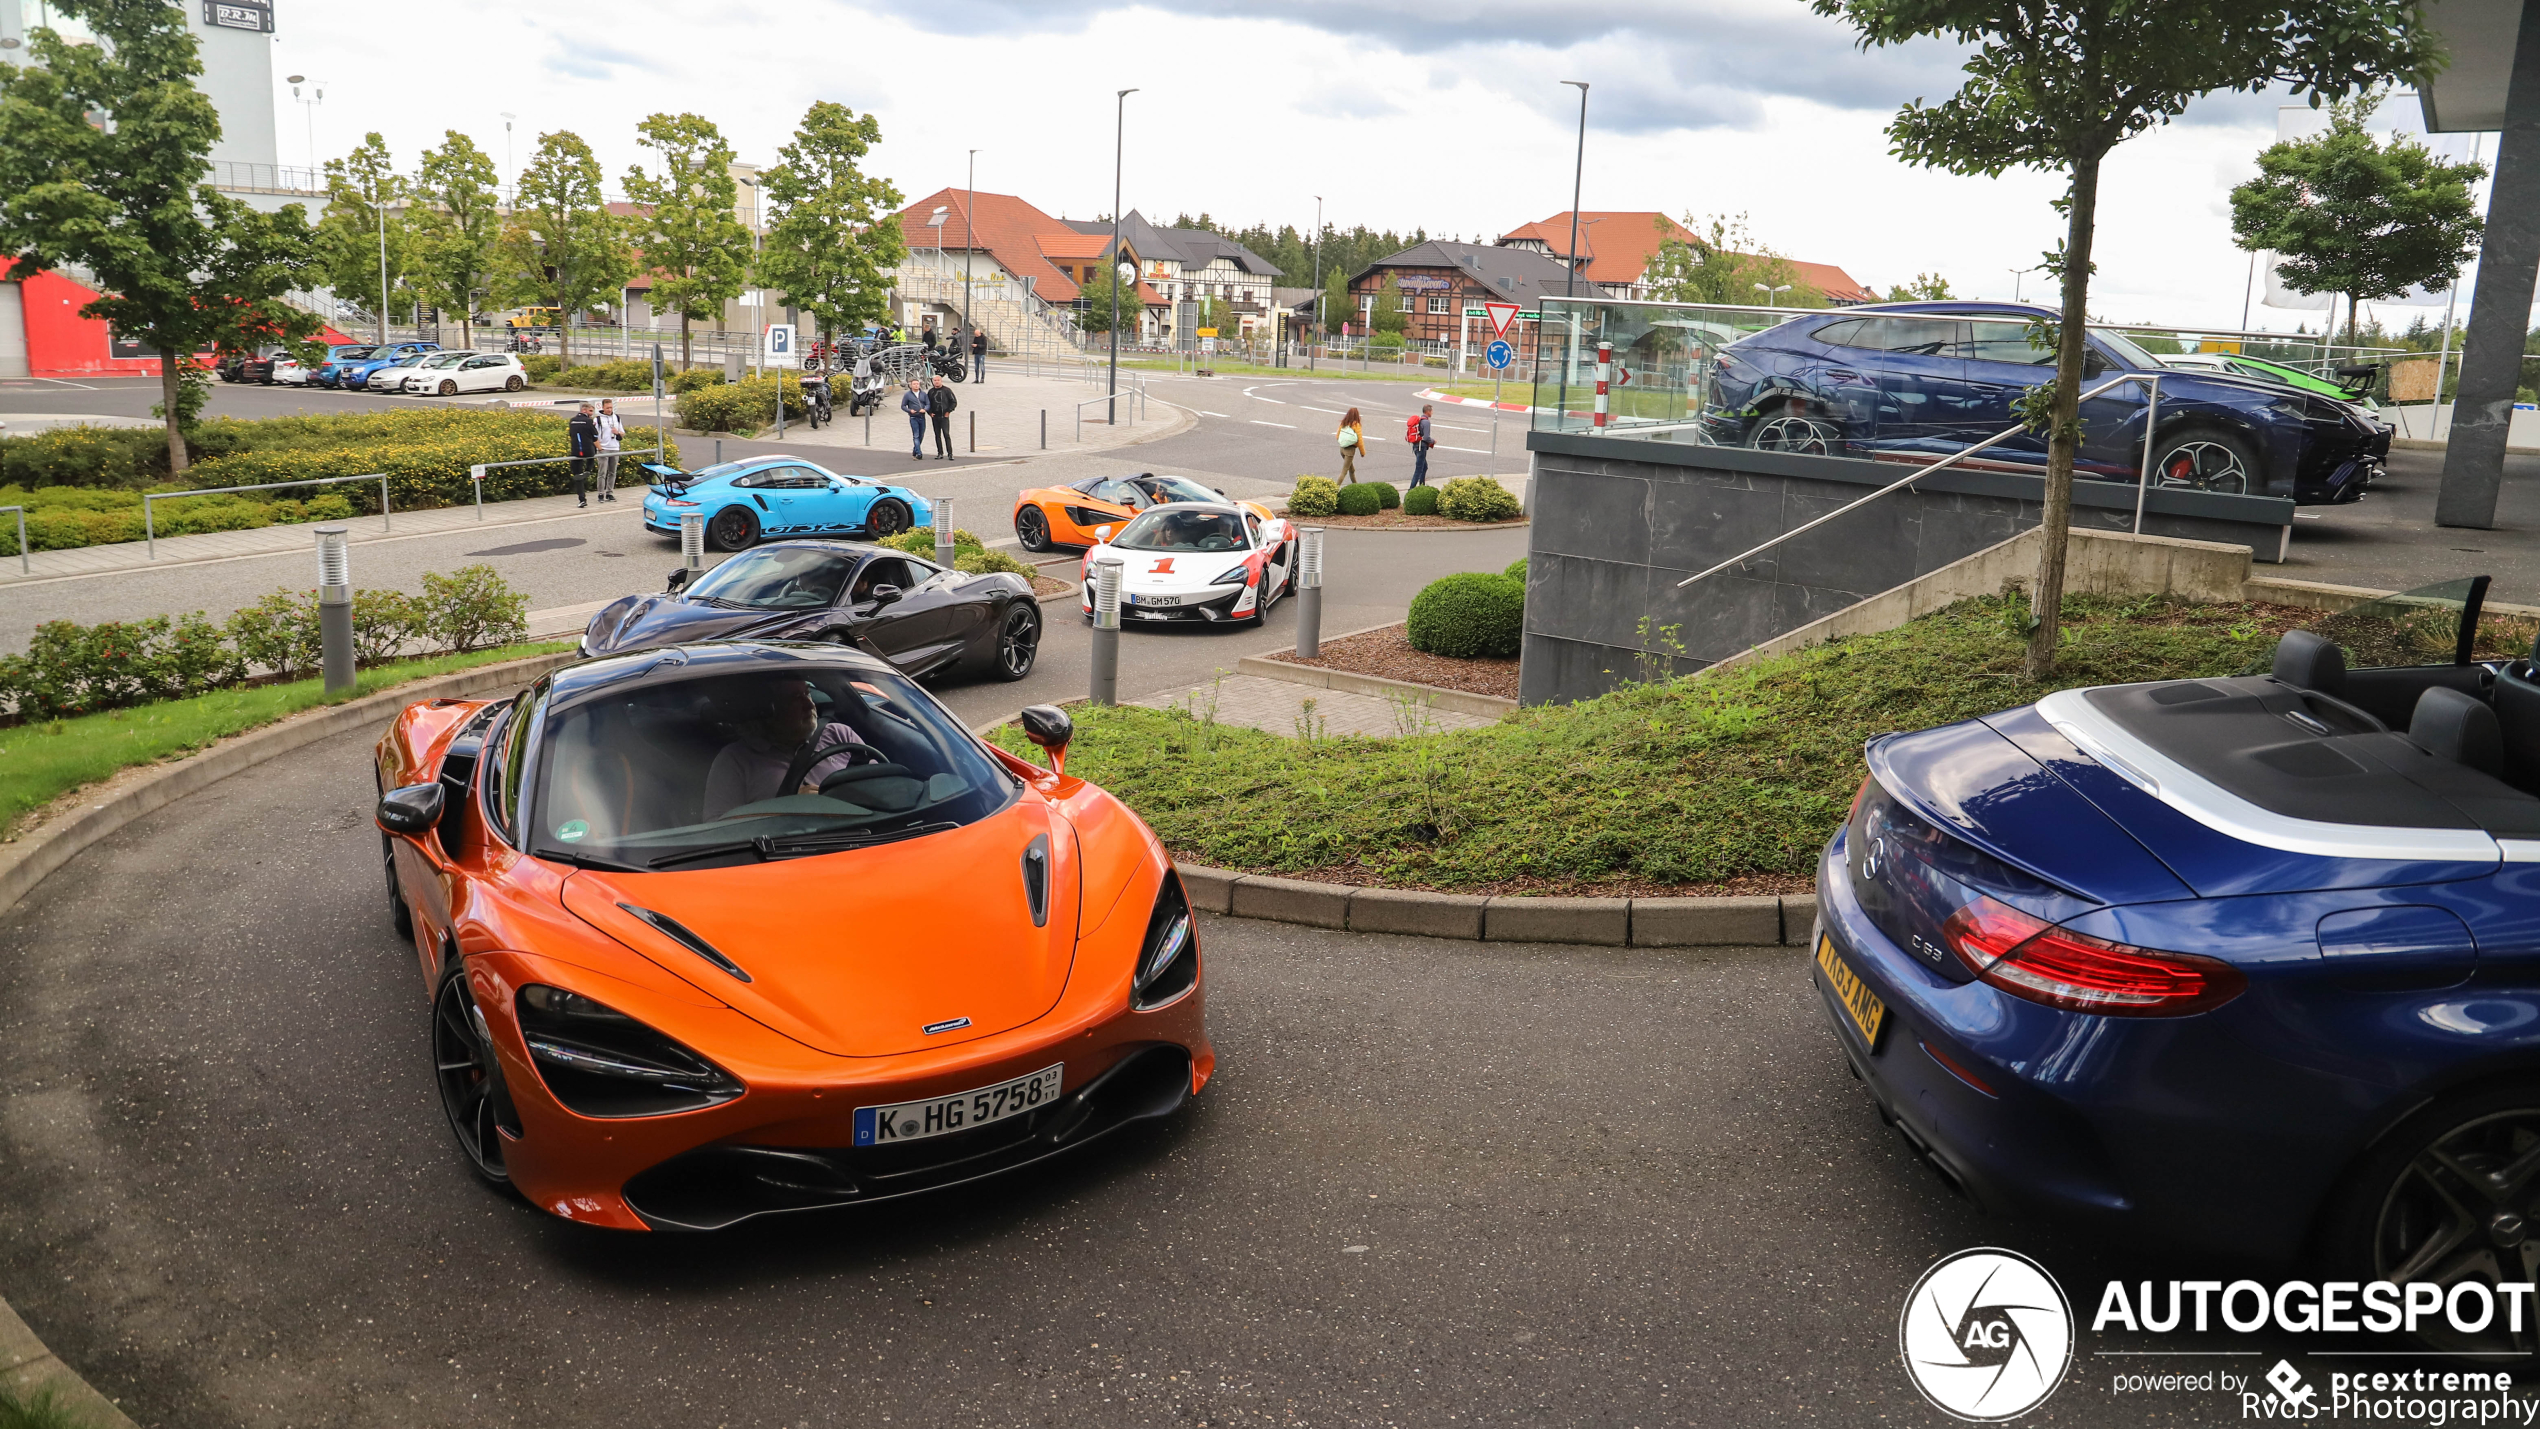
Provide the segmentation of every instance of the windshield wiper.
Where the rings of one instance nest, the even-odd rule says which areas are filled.
[[[755,853],[761,861],[862,848],[961,827],[954,821],[935,821],[889,831],[844,830],[831,833],[811,833],[781,836],[762,835],[749,839],[672,853],[650,860],[647,867],[656,869],[704,859],[742,853]]]
[[[645,870],[639,866],[602,859],[586,855],[544,849],[536,850],[535,856],[544,860],[566,864],[574,867],[603,871],[641,872]]]
[[[648,860],[646,867],[657,869],[681,863],[739,853],[755,853],[762,861],[770,856],[767,846],[770,840],[763,837],[703,847],[664,855]]]

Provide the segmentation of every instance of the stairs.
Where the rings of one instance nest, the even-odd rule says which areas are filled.
[[[977,285],[968,307],[974,321],[988,333],[992,346],[1002,354],[1046,360],[1077,356],[1082,350],[1082,333],[1060,310],[1034,296],[1022,302],[1004,294],[1002,283],[994,288],[984,283]],[[936,304],[958,313],[963,307],[962,285],[923,269],[906,267],[894,271],[894,285],[902,298]]]

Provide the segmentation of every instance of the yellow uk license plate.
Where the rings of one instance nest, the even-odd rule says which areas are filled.
[[[1820,933],[1816,961],[1829,986],[1871,1051],[1875,1054],[1885,1015],[1884,1004],[1847,965],[1836,949],[1830,937]]]

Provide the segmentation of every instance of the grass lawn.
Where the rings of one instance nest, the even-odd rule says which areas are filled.
[[[191,753],[217,741],[321,704],[335,703],[406,682],[501,661],[572,649],[572,641],[527,644],[398,662],[360,671],[356,693],[329,700],[320,678],[211,693],[127,709],[0,729],[0,829],[10,829],[22,816],[73,789],[105,780],[126,767]]]
[[[74,1409],[51,1387],[22,1394],[0,1387],[0,1429],[89,1429],[95,1422],[92,1416]]]
[[[1201,721],[1183,712],[1078,706],[1069,770],[1105,786],[1145,817],[1175,853],[1201,865],[1448,891],[1568,893],[1790,891],[1803,887],[1863,776],[1862,743],[1876,733],[1926,728],[2028,703],[2054,688],[2238,673],[2263,665],[2280,633],[2318,615],[2284,607],[2071,597],[2058,678],[2046,686],[2022,679],[2018,601],[1971,599],[1891,632],[1842,640],[1719,674],[1636,686],[1578,705],[1525,709],[1488,728],[1393,738],[1294,739]],[[1016,728],[996,734],[1005,747],[1037,759]]]

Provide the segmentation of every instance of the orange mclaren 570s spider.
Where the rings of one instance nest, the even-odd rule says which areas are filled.
[[[626,1230],[717,1229],[760,1215],[881,1200],[1012,1170],[1179,1109],[1211,1076],[1198,943],[1189,903],[1165,850],[1144,823],[1105,791],[1063,773],[1068,718],[1044,705],[1022,719],[1048,769],[988,745],[890,665],[837,645],[735,642],[654,648],[562,667],[507,700],[436,700],[406,708],[376,748],[388,912],[413,941],[430,993],[430,1038],[439,1093],[461,1153],[478,1175],[563,1218]]]
[[[1028,551],[1043,552],[1058,547],[1089,547],[1102,543],[1098,528],[1123,526],[1138,513],[1156,505],[1183,502],[1223,503],[1231,500],[1223,493],[1184,476],[1143,473],[1129,477],[1092,477],[1069,486],[1028,489],[1018,493],[1013,519],[1018,542]],[[1268,521],[1275,514],[1265,505],[1249,502],[1238,503]]]

